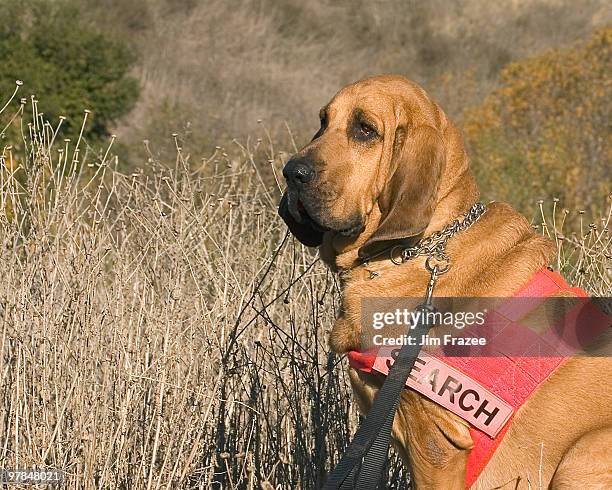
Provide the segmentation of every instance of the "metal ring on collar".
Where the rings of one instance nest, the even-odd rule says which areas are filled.
[[[403,253],[404,247],[397,245],[393,247],[392,247],[390,251],[389,252],[389,257],[393,264],[397,265],[401,265],[404,261]],[[399,254],[396,258],[395,253],[398,249],[399,250]]]
[[[446,273],[450,268],[450,258],[442,258],[431,255],[426,258],[425,266],[430,273],[433,273],[436,268],[436,272],[438,275]],[[436,261],[436,263],[432,263],[432,259]]]

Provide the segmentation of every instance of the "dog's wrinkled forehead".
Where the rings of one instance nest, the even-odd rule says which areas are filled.
[[[355,117],[361,117],[371,119],[373,123],[380,125],[388,118],[394,116],[395,108],[394,99],[387,94],[375,91],[371,86],[352,85],[341,90],[329,103],[329,104],[321,109],[320,115],[322,119],[327,118],[330,122],[347,121]]]
[[[367,79],[345,87],[337,93],[327,106],[322,108],[320,114],[322,121],[326,118],[330,121],[349,121],[353,118],[359,116],[367,118],[380,125],[403,121],[411,125],[428,125],[439,128],[440,122],[438,111],[425,91],[415,83],[405,79],[394,77],[376,77],[371,79]]]

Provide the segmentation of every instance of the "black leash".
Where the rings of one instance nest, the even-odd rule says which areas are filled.
[[[353,440],[341,460],[328,477],[323,490],[353,489],[362,490],[374,490],[378,487],[388,456],[392,424],[406,382],[421,349],[419,339],[428,332],[433,325],[430,321],[431,315],[426,314],[436,311],[432,304],[433,291],[439,274],[444,273],[448,270],[448,264],[441,269],[439,265],[431,265],[429,259],[425,265],[431,276],[426,292],[424,303],[416,308],[422,312],[414,329],[410,331],[409,336],[418,340],[411,345],[408,341],[403,344],[384,382],[377,395],[365,420],[358,429]]]
[[[414,343],[418,345],[409,345],[405,343],[401,348],[397,357],[376,397],[366,418],[359,427],[352,441],[341,460],[328,477],[323,490],[353,489],[362,490],[376,490],[382,475],[383,470],[388,458],[388,451],[393,420],[406,382],[421,348],[418,341]],[[431,326],[423,321],[426,315],[420,315],[421,320],[409,335],[419,339],[428,332]],[[426,304],[418,307],[426,311],[431,311],[431,304]]]
[[[383,384],[378,393],[366,418],[359,427],[351,443],[340,461],[329,475],[322,490],[377,490],[388,456],[392,424],[406,382],[420,351],[419,339],[428,332],[433,325],[428,321],[431,316],[426,314],[435,311],[432,302],[433,292],[438,276],[449,271],[450,259],[445,251],[447,241],[455,234],[466,229],[479,219],[487,208],[481,203],[476,203],[464,214],[463,219],[457,219],[440,231],[423,240],[415,247],[402,249],[399,261],[394,258],[393,248],[390,253],[391,260],[398,265],[417,256],[428,256],[425,265],[431,276],[427,289],[424,304],[416,308],[423,311],[415,328],[409,332],[409,336],[417,339],[414,346],[404,343]]]

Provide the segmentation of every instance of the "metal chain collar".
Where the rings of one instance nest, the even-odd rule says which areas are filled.
[[[426,267],[429,272],[433,272],[435,266],[437,268],[436,274],[439,275],[448,271],[450,267],[450,258],[446,252],[446,247],[448,240],[456,234],[468,228],[477,221],[483,215],[486,210],[486,206],[481,202],[477,202],[463,215],[447,225],[446,227],[421,240],[417,245],[410,247],[395,246],[389,252],[391,261],[395,264],[399,265],[418,256],[427,256]]]

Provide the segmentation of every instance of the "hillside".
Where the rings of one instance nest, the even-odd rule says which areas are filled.
[[[154,142],[153,153],[171,157],[175,149],[169,134],[177,132],[199,158],[223,142],[226,147],[234,137],[244,142],[247,136],[265,138],[259,119],[280,145],[289,148],[288,124],[299,146],[316,130],[318,109],[342,86],[367,75],[388,72],[399,73],[422,83],[453,117],[460,117],[467,107],[479,104],[497,85],[497,76],[505,64],[556,47],[566,46],[589,35],[595,28],[610,22],[612,18],[604,0],[530,0],[498,2],[475,0],[418,2],[402,0],[337,2],[326,0],[309,1],[235,0],[182,1],[164,0],[88,0],[87,16],[95,27],[127,40],[141,58],[135,71],[143,90],[137,106],[115,129],[131,145],[139,145],[144,138]]]

